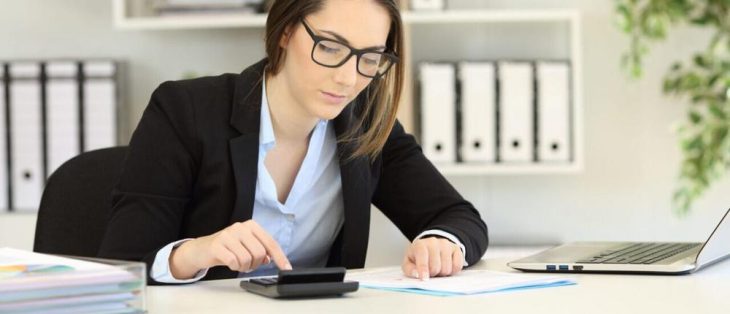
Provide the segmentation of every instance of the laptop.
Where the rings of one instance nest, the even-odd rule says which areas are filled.
[[[577,242],[561,245],[521,259],[509,262],[508,266],[520,270],[530,272],[619,273],[672,274],[686,274],[691,273],[730,256],[730,225],[729,208],[705,243],[678,242]]]

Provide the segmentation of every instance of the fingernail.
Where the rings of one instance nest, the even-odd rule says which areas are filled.
[[[411,274],[411,276],[415,278],[419,278],[419,275],[417,271],[415,270],[413,270]]]
[[[424,281],[428,281],[429,279],[429,274],[428,272],[424,272],[423,275],[423,276],[422,280]]]
[[[287,270],[292,270],[293,268],[291,264],[287,263],[285,267],[286,267]]]

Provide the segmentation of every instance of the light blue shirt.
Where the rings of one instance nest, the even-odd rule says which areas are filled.
[[[318,121],[311,134],[307,151],[301,166],[286,200],[283,204],[278,201],[276,186],[264,163],[267,153],[275,146],[276,142],[266,92],[265,78],[263,82],[259,140],[258,173],[252,219],[270,234],[279,244],[291,263],[293,267],[324,267],[329,257],[330,249],[344,222],[344,205],[342,197],[342,189],[335,131],[332,124],[325,120]],[[151,270],[151,277],[158,282],[173,283],[185,283],[199,280],[205,276],[207,269],[202,270],[192,279],[181,280],[173,277],[169,270],[169,257],[172,249],[191,239],[185,239],[168,244],[158,252]],[[248,273],[240,273],[239,277],[274,275],[277,270],[273,262]],[[443,236],[458,244],[464,253],[464,247],[455,236],[439,230],[430,230],[422,233],[417,238],[432,234]]]
[[[267,154],[276,144],[268,102],[266,96],[266,85],[264,81],[263,86],[258,173],[253,214],[253,220],[262,226],[279,244],[294,267],[324,267],[328,259],[330,249],[344,222],[344,207],[339,162],[336,152],[336,135],[332,124],[325,120],[318,121],[311,134],[307,152],[287,198],[283,204],[278,201],[276,186],[264,164]],[[266,269],[275,269],[274,262],[246,275],[251,276],[267,274]]]

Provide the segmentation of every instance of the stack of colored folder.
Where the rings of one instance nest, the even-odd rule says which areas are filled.
[[[145,267],[144,263],[83,258],[74,258],[42,254],[9,248],[0,248],[0,313],[133,313],[144,312]]]

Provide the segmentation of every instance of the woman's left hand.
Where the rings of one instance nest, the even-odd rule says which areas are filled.
[[[402,265],[402,269],[405,275],[409,277],[427,280],[431,277],[442,276],[448,276],[456,274],[462,270],[464,258],[459,246],[446,239],[437,237],[428,237],[415,240],[409,246],[406,252]]]

